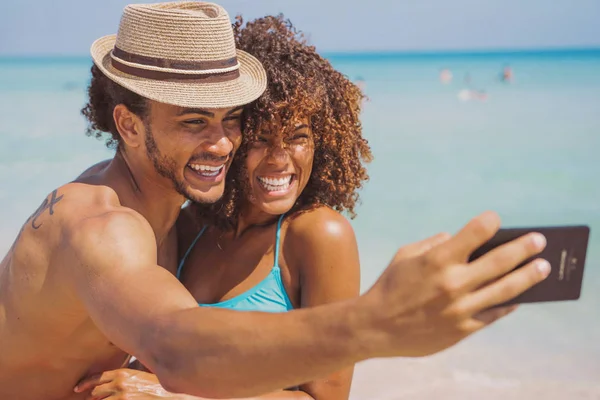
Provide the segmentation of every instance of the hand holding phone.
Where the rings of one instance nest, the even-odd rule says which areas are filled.
[[[541,302],[576,300],[580,298],[587,250],[589,239],[590,227],[581,225],[573,226],[562,226],[515,228],[501,228],[494,237],[470,255],[469,261],[473,261],[495,248],[530,232],[539,232],[546,237],[547,245],[541,253],[524,261],[515,268],[519,268],[536,258],[543,258],[551,264],[552,269],[550,275],[544,280],[515,298],[498,306],[514,304]]]

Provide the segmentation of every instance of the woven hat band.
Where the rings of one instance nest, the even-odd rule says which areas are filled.
[[[240,76],[239,69],[235,69],[231,71],[206,73],[196,73],[192,74],[188,73],[180,73],[146,69],[124,64],[112,57],[111,65],[116,69],[124,73],[141,78],[156,80],[183,81],[193,83],[214,83],[231,81],[236,79]]]
[[[112,52],[112,57],[130,63],[140,64],[146,66],[170,69],[190,71],[206,71],[220,69],[226,69],[231,70],[238,66],[238,62],[237,57],[232,57],[227,59],[221,60],[189,61],[183,60],[174,60],[162,58],[145,56],[128,52],[121,49],[115,46]]]

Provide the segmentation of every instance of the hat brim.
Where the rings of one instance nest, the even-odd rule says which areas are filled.
[[[113,67],[111,61],[111,53],[116,40],[116,35],[108,35],[97,40],[92,44],[91,53],[94,62],[107,77],[118,84],[146,98],[159,102],[183,107],[196,108],[230,108],[245,105],[255,100],[265,91],[267,84],[267,76],[262,64],[254,57],[243,51],[237,50],[240,76],[233,80],[215,83],[195,83],[178,81],[158,80],[137,77],[120,71]]]

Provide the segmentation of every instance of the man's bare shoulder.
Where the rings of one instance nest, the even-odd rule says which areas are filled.
[[[79,235],[92,231],[96,232],[115,229],[125,229],[129,230],[133,227],[138,230],[147,231],[152,229],[146,219],[136,211],[122,205],[116,192],[108,186],[79,183],[70,183],[58,189],[65,200],[63,211],[64,228],[72,234]]]
[[[48,207],[53,204],[52,211],[52,215],[56,215],[56,219],[61,222],[66,226],[73,224],[77,224],[82,220],[107,213],[116,209],[125,208],[121,206],[117,193],[111,188],[107,186],[72,182],[56,189],[48,195],[42,204],[47,203]]]
[[[87,169],[82,173],[80,175],[77,179],[77,181],[82,181],[88,179],[93,176],[100,173],[106,169],[110,164],[112,160],[113,159],[108,159],[97,163]]]
[[[144,217],[132,209],[122,206],[115,191],[107,186],[91,185],[79,183],[69,183],[52,191],[24,224],[9,252],[11,262],[16,265],[26,266],[29,272],[43,275],[56,273],[71,276],[75,270],[88,271],[81,266],[92,266],[98,273],[109,265],[137,255],[136,261],[156,260],[156,248],[154,234],[149,224]]]
[[[105,252],[110,252],[112,258],[131,253],[139,258],[143,256],[138,252],[143,251],[156,260],[156,245],[154,233],[149,223],[142,215],[131,209],[124,207],[106,208],[102,213],[95,213],[85,218],[73,222],[65,232],[63,236],[63,244],[67,253],[80,255],[84,253],[92,254],[93,257],[106,256]]]
[[[149,225],[144,218],[137,212],[121,205],[117,193],[111,188],[107,186],[73,182],[62,186],[49,193],[36,210],[27,220],[23,227],[21,232],[29,236],[34,235],[41,239],[45,238],[57,244],[66,236],[82,233],[82,229],[95,225],[102,225],[113,220],[132,219],[145,228]]]
[[[112,189],[106,187],[87,185],[76,183],[69,183],[53,190],[45,196],[37,208],[32,212],[23,225],[18,238],[24,234],[28,236],[36,236],[38,241],[43,237],[56,237],[60,230],[73,222],[87,217],[92,214],[101,212],[108,207],[119,206],[118,197]]]
[[[157,252],[156,247],[156,239],[150,223],[139,213],[132,209],[121,205],[117,195],[112,189],[102,186],[79,184],[69,184],[61,189],[65,199],[69,199],[70,203],[65,203],[64,208],[66,213],[71,207],[79,209],[72,216],[64,217],[60,235],[60,241],[56,244],[55,253],[59,259],[75,268],[85,267],[89,269],[100,271],[107,267],[114,267],[114,263],[122,263],[130,265],[146,262],[156,263]]]

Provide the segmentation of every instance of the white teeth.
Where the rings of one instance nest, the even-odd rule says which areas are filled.
[[[193,169],[197,171],[218,171],[225,165],[223,164],[219,166],[213,166],[197,164],[189,164],[189,166]]]
[[[292,175],[288,175],[288,176],[280,178],[262,177],[257,177],[262,186],[269,191],[283,191],[288,189],[291,183]]]
[[[292,176],[293,175],[288,175],[288,176],[280,178],[259,177],[258,178],[262,183],[277,186],[285,185],[290,183]]]
[[[218,175],[221,170],[224,166],[224,164],[223,164],[219,166],[213,166],[197,164],[188,164],[190,168],[200,173],[205,176],[214,176]]]

